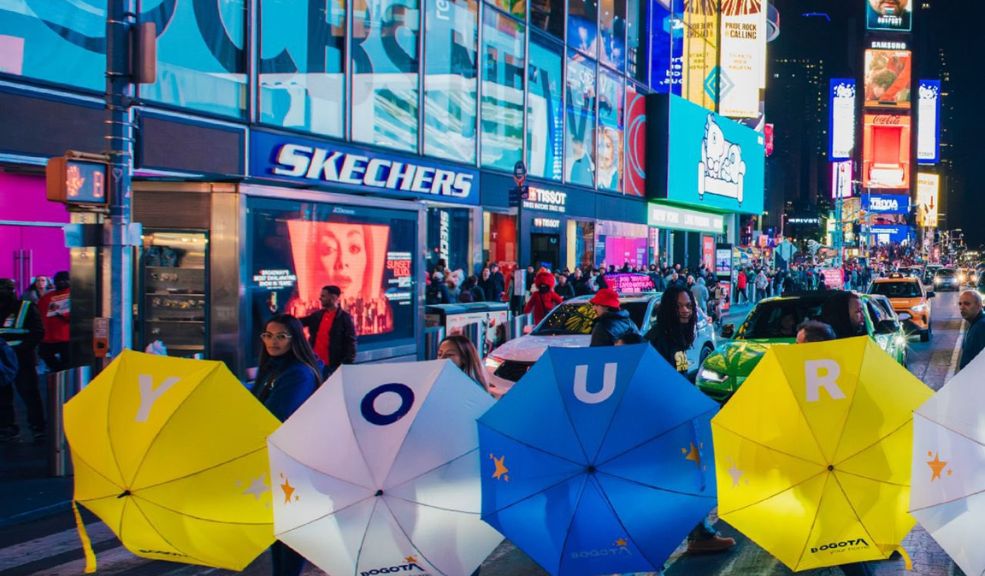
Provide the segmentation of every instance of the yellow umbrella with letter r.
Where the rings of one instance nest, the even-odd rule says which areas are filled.
[[[241,570],[273,542],[273,521],[266,439],[280,424],[220,362],[182,359],[125,351],[64,407],[65,432],[71,448],[75,477],[74,502],[81,504],[105,522],[130,552],[142,557]],[[86,552],[88,573],[95,570],[95,563],[82,523],[78,522]]]
[[[901,542],[916,521],[909,515],[913,411],[932,395],[931,390],[895,361],[867,336],[819,343],[771,347],[738,392],[712,420],[720,516],[794,571],[886,558],[901,547]]]

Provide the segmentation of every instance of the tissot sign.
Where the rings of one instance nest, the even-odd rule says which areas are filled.
[[[250,173],[252,177],[278,180],[311,185],[335,184],[355,192],[373,192],[462,204],[479,204],[478,172],[467,168],[446,166],[422,159],[380,154],[334,143],[259,131],[254,131],[251,136]]]
[[[874,194],[862,195],[864,209],[870,212],[888,214],[908,214],[910,209],[910,199],[908,195],[904,194],[886,195]]]

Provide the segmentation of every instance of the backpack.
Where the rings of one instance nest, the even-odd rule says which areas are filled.
[[[0,387],[13,386],[18,370],[18,362],[16,354],[11,346],[5,341],[0,338]]]

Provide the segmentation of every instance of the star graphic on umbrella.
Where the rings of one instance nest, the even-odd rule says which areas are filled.
[[[626,547],[628,543],[626,539],[625,539],[621,537],[615,541],[615,545],[618,547]]]
[[[269,489],[263,475],[261,475],[254,479],[248,488],[242,494],[252,494],[258,501]]]
[[[505,455],[497,458],[492,454],[489,455],[490,459],[492,459],[495,466],[495,470],[492,477],[497,480],[501,479],[506,482],[510,481],[508,475],[509,469],[505,465]]]
[[[686,455],[686,460],[693,461],[696,463],[700,464],[700,455],[697,446],[691,441],[689,448],[681,448],[682,453]]]
[[[283,492],[284,496],[284,504],[290,503],[295,491],[295,487],[291,486],[288,479],[285,476],[284,481],[280,486]]]
[[[404,558],[406,564],[416,564],[417,560],[415,556],[411,555],[410,555]]]
[[[728,470],[728,473],[732,479],[732,486],[735,487],[739,486],[742,477],[744,472],[738,468],[734,462]]]
[[[932,454],[935,458],[927,462],[928,466],[931,468],[932,474],[931,481],[941,478],[941,473],[947,467],[948,461],[943,461],[939,459],[939,454],[935,452],[928,452],[928,457]],[[952,472],[948,469],[948,476]]]

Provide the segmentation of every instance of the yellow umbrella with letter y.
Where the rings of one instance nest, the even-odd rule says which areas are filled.
[[[266,439],[280,423],[249,393],[221,362],[189,360],[125,351],[64,407],[65,428],[75,471],[75,500],[104,520],[128,550],[141,557],[240,570],[273,542],[273,521]],[[87,556],[87,573],[95,570],[94,559],[79,521]]]
[[[712,421],[719,497],[719,515],[794,571],[886,558],[897,548],[916,521],[908,514],[911,468],[913,413],[933,392],[865,336],[820,343],[772,347],[741,388]]]

